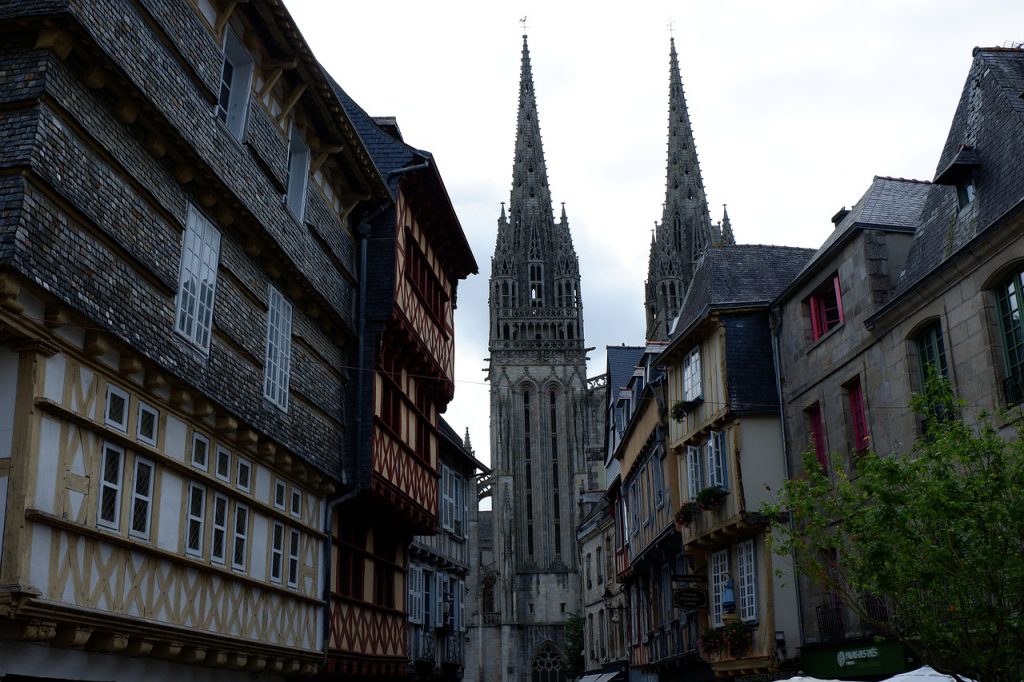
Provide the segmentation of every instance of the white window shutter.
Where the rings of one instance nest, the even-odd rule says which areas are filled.
[[[408,575],[408,619],[410,623],[417,624],[422,622],[422,587],[423,577],[422,568],[415,565],[411,565]]]
[[[444,575],[440,573],[435,573],[434,606],[434,627],[443,627],[444,623],[444,606],[445,602]]]

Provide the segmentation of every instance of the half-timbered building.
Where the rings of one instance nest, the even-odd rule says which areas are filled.
[[[413,536],[436,533],[442,521],[438,490],[445,469],[440,462],[439,418],[454,394],[454,312],[457,282],[478,269],[432,155],[405,144],[394,118],[371,118],[335,84],[334,88],[388,187],[389,197],[357,226],[359,270],[368,276],[361,282],[357,321],[359,343],[356,374],[350,386],[349,406],[355,418],[349,458],[345,464],[346,495],[332,513],[332,542],[331,629],[327,672],[347,679],[403,677],[407,671],[406,612],[408,553]]]
[[[475,569],[471,562],[469,542],[469,501],[475,504],[477,471],[489,473],[490,469],[475,459],[468,443],[463,441],[447,422],[441,419],[439,425],[439,458],[441,474],[438,489],[440,529],[432,535],[416,535],[410,548],[407,588],[409,680],[462,680],[465,674],[467,633],[467,604],[470,575]]]
[[[675,334],[658,362],[667,369],[668,438],[669,460],[677,472],[676,523],[681,535],[684,559],[676,594],[686,628],[686,652],[691,659],[703,658],[718,677],[768,674],[790,665],[798,652],[799,630],[795,586],[779,574],[792,575],[791,558],[771,551],[768,528],[760,511],[762,504],[785,481],[786,469],[773,365],[766,361],[772,350],[768,310],[772,299],[802,268],[813,253],[808,249],[754,245],[730,245],[709,249],[694,276],[675,325]]]
[[[0,479],[0,673],[72,679],[264,679],[316,673],[325,656],[327,509],[332,494],[353,488],[351,472],[341,473],[356,440],[348,405],[359,332],[359,284],[373,288],[357,258],[360,217],[396,202],[332,87],[281,3],[77,1],[7,2],[0,7]],[[450,389],[451,278],[434,252],[448,244],[424,234],[406,201],[414,187],[396,195],[403,228],[392,241],[403,256],[418,249],[420,272],[439,278],[437,327],[408,371],[422,374],[432,359],[441,368],[420,412],[431,420]],[[423,474],[380,464],[381,478],[405,476],[393,486],[410,500],[403,519],[427,529],[436,515],[436,467],[425,453]],[[388,275],[387,289],[408,289],[419,282],[400,267]],[[426,332],[416,321],[394,324],[393,339]],[[467,270],[464,240],[457,241],[451,257]],[[334,637],[365,620],[335,620]],[[401,543],[392,552],[394,576],[403,572]],[[407,318],[417,321],[409,292],[402,301]],[[383,555],[386,539],[368,548]]]

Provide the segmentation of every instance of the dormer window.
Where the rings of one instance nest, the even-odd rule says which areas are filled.
[[[969,177],[956,185],[959,210],[962,210],[972,203],[975,195],[975,187],[972,177]]]

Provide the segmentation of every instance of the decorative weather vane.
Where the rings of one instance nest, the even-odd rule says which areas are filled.
[[[527,31],[527,18],[525,15],[518,21],[522,24],[523,35],[526,35]]]
[[[674,26],[672,18],[670,17],[667,27],[670,34],[670,38],[674,38]]]

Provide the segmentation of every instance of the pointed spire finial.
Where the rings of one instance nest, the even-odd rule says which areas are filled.
[[[505,202],[503,201],[499,203],[501,204],[501,209],[500,220],[504,222],[507,218],[506,217]]]
[[[727,209],[727,205],[723,203],[723,216],[721,224],[721,238],[722,244],[731,245],[735,245],[735,239],[728,214]]]
[[[465,432],[464,443],[464,447],[466,451],[472,454],[475,454],[471,442],[469,429],[470,428],[466,427]]]
[[[563,223],[567,222],[567,217],[565,207],[565,202],[561,202],[561,220]]]

